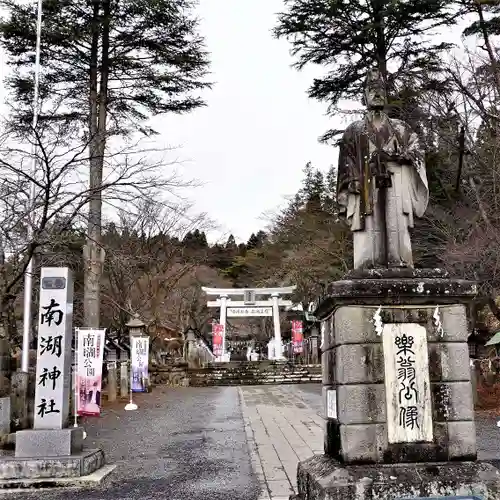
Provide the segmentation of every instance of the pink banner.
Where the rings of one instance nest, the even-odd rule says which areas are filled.
[[[303,328],[302,321],[296,320],[292,322],[292,338],[293,350],[295,354],[299,354],[303,352]]]
[[[213,352],[214,356],[219,357],[222,355],[224,326],[225,325],[214,323],[212,325],[212,332]]]
[[[77,355],[77,375],[76,379],[77,383],[76,387],[77,407],[78,415],[83,416],[99,416],[101,407],[102,376],[102,372],[105,330],[77,330],[77,340],[78,344]]]

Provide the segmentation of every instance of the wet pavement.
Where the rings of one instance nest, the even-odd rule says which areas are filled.
[[[296,466],[299,461],[321,452],[322,432],[321,384],[275,386],[192,388],[157,388],[150,394],[139,394],[136,399],[140,409],[133,412],[124,411],[125,401],[106,408],[101,419],[88,419],[84,426],[88,433],[87,448],[101,446],[105,451],[108,463],[116,464],[117,468],[103,484],[93,489],[63,489],[0,493],[0,500],[165,500],[285,500],[294,488]],[[479,458],[492,460],[500,457],[500,429],[496,425],[496,417],[477,414],[476,421]]]
[[[84,490],[64,489],[14,493],[10,492],[0,496],[12,500],[220,500],[236,499],[257,500],[260,492],[258,481],[252,469],[237,388],[224,387],[220,388],[157,388],[150,394],[142,394],[137,397],[138,411],[124,412],[124,402],[104,410],[104,417],[89,420],[85,426],[88,436],[86,441],[89,448],[99,446],[105,450],[107,462],[117,464],[117,468],[99,488]]]
[[[305,393],[293,385],[279,385],[277,386],[264,386],[244,387],[240,389],[242,406],[252,463],[261,484],[261,492],[259,500],[288,500],[289,496],[296,491],[297,466],[300,461],[308,459],[314,455],[323,453],[323,418],[304,399]]]

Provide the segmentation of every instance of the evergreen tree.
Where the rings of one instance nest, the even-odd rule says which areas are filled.
[[[327,73],[323,78],[315,79],[308,92],[310,97],[329,103],[329,112],[334,112],[340,100],[357,98],[361,95],[367,68],[376,66],[383,75],[390,93],[394,95],[408,81],[419,81],[420,89],[435,88],[440,82],[438,76],[441,69],[440,53],[452,45],[448,43],[435,43],[429,39],[436,27],[455,24],[455,18],[450,11],[450,2],[443,0],[284,0],[288,10],[280,14],[274,32],[276,37],[290,40],[292,47],[292,55],[297,56],[296,68],[300,69],[309,64],[318,64],[326,67]],[[324,139],[333,136],[331,132]]]
[[[96,117],[105,110],[111,123],[107,129],[114,133],[124,133],[130,130],[152,131],[141,127],[141,123],[150,116],[170,112],[183,113],[201,106],[203,102],[197,94],[209,85],[204,80],[209,65],[202,38],[197,32],[198,24],[192,12],[195,4],[194,0],[86,0],[79,2],[68,0],[43,0],[42,65],[41,98],[54,104],[40,118],[78,120],[87,127],[92,110],[94,92],[98,98]],[[22,122],[28,125],[31,121],[32,108],[36,15],[36,1],[24,3],[15,0],[0,0],[0,6],[7,14],[0,24],[0,42],[7,55],[7,60],[15,72],[6,82]]]
[[[256,235],[253,233],[252,233],[246,245],[247,249],[250,250],[251,250],[257,247],[258,243],[258,239]]]
[[[204,232],[200,232],[197,228],[194,231],[186,233],[183,240],[183,245],[190,249],[195,250],[203,249],[208,247],[206,236]]]
[[[192,14],[193,0],[84,0],[76,2],[69,0],[45,0],[43,4],[44,26],[42,31],[41,60],[43,68],[40,95],[46,104],[38,122],[58,120],[82,125],[89,145],[90,175],[89,189],[94,193],[89,204],[87,244],[84,249],[86,264],[84,309],[86,326],[99,328],[99,299],[101,264],[102,184],[107,142],[111,135],[122,135],[139,130],[147,134],[154,132],[142,125],[152,115],[169,112],[187,112],[203,104],[197,93],[208,85],[204,80],[208,63],[202,39],[197,32],[197,22]],[[0,0],[0,6],[8,14],[0,24],[0,42],[15,73],[7,81],[15,111],[11,118],[13,129],[23,134],[29,127],[32,119],[33,73],[36,32],[37,2],[20,3],[16,0]]]
[[[226,243],[225,248],[228,250],[235,250],[237,247],[234,236],[231,234],[230,234]]]
[[[267,235],[264,231],[260,230],[256,233],[252,233],[246,245],[247,250],[252,250],[257,248],[261,248],[264,243],[265,243],[267,239]]]
[[[317,169],[314,169],[311,162],[308,162],[304,169],[304,185],[300,192],[304,202],[306,211],[312,212],[321,210],[325,192],[324,180],[322,172]]]

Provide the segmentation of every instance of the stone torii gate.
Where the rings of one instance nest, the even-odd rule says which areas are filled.
[[[288,286],[290,287],[272,288],[253,288],[231,289],[201,287],[208,296],[217,296],[216,300],[207,302],[207,306],[220,308],[220,324],[224,325],[222,344],[222,352],[221,361],[227,360],[226,353],[226,317],[273,317],[274,329],[275,360],[283,359],[283,355],[281,347],[281,337],[279,308],[293,305],[292,301],[281,299],[280,296],[292,294],[297,286]],[[233,296],[238,300],[232,300]]]

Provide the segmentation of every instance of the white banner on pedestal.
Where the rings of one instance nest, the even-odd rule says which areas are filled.
[[[79,416],[99,416],[101,407],[102,377],[103,356],[104,352],[105,333],[105,329],[76,329],[77,341],[77,386],[76,390],[77,406],[77,411]]]
[[[131,388],[132,392],[147,392],[146,380],[148,379],[149,345],[149,337],[137,337],[133,336],[130,343],[131,349]]]

